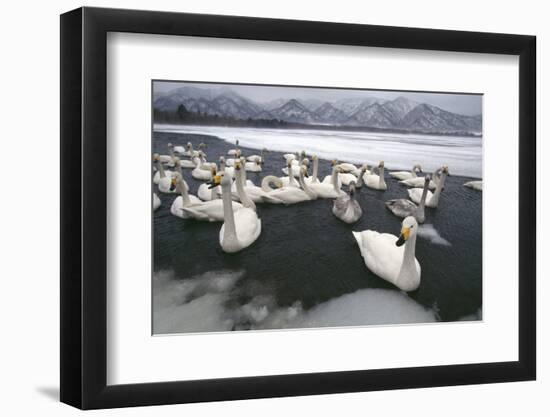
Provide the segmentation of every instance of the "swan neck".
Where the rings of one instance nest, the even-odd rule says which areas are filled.
[[[300,172],[299,178],[299,182],[302,188],[307,195],[311,198],[315,198],[317,197],[315,193],[312,191],[304,180],[304,176],[302,172]]]
[[[275,182],[280,179],[272,175],[268,175],[263,178],[261,184],[261,188],[263,191],[268,193],[269,192],[273,191],[273,190],[270,186],[271,183],[275,183]]]
[[[384,168],[383,166],[379,168],[379,188],[384,188],[386,185],[384,175]]]
[[[236,241],[237,239],[235,222],[233,208],[233,204],[231,196],[231,184],[223,184],[222,187],[222,196],[224,215],[224,234],[222,238],[224,242],[232,241]]]
[[[187,189],[187,187],[182,181],[178,183],[179,190],[182,198],[182,202],[184,207],[190,205],[191,203]]]
[[[298,187],[299,189],[299,184],[297,183],[295,177],[294,179],[293,169],[292,165],[288,168],[289,184],[291,186]]]
[[[255,210],[256,208],[254,202],[250,199],[243,186],[242,178],[244,177],[244,170],[240,169],[238,174],[238,178],[236,180],[236,186],[238,195],[240,200],[244,207],[250,208]]]
[[[440,196],[442,189],[443,189],[447,174],[444,172],[442,172],[439,180],[436,186],[436,189],[431,199],[430,198],[430,203],[433,207],[437,207]]]
[[[165,172],[164,167],[160,161],[161,160],[157,161],[157,170],[158,168],[160,178],[164,178],[166,177],[166,173]]]
[[[332,170],[332,179],[331,177],[333,187],[336,192],[339,192],[338,181],[338,173],[337,166],[334,166]]]
[[[416,243],[416,233],[412,233],[410,237],[405,244],[403,260],[397,280],[399,281],[403,279],[409,279],[415,276],[416,274],[415,249]]]
[[[315,158],[313,165],[312,182],[318,182],[318,158]]]
[[[417,176],[415,169],[415,168],[414,166],[411,170],[411,174],[413,178],[416,178]]]

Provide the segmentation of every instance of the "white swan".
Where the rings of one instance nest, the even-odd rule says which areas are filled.
[[[153,155],[153,165],[156,169],[156,171],[153,177],[153,183],[158,185],[161,181],[162,178],[168,178],[168,182],[171,178],[173,173],[174,172],[169,170],[165,170],[160,160],[160,155],[156,153],[154,154]]]
[[[341,168],[343,173],[352,173],[358,169],[354,164],[348,163],[340,163],[340,168]]]
[[[483,181],[481,180],[477,180],[479,181],[474,181],[466,182],[463,186],[471,188],[475,190],[482,191],[483,185]]]
[[[199,163],[197,164],[200,165],[200,168],[205,170],[209,170],[213,167],[216,167],[216,164],[213,162],[207,162],[205,153],[203,151],[199,151],[199,156],[195,158],[196,161],[198,157]]]
[[[390,172],[389,175],[393,178],[394,178],[398,180],[406,180],[417,177],[417,173],[419,173],[423,172],[420,164],[416,164],[412,167],[411,171],[398,171]]]
[[[448,170],[447,166],[443,166],[441,176],[435,190],[433,194],[428,190],[427,193],[425,204],[426,207],[437,208],[441,192],[444,187],[445,179],[448,174]],[[423,190],[417,188],[407,189],[410,198],[416,203],[420,203],[423,194]]]
[[[233,199],[242,202],[240,199],[240,195],[244,192],[254,203],[262,203],[266,202],[274,204],[280,204],[281,201],[269,197],[268,192],[264,191],[264,189],[255,185],[246,179],[246,170],[243,170],[241,162],[237,162],[235,168],[235,181],[231,190]],[[271,192],[271,189],[267,190]]]
[[[335,216],[344,222],[350,224],[357,222],[361,218],[362,214],[362,210],[358,202],[354,199],[355,189],[355,182],[351,182],[349,185],[349,195],[345,194],[340,196],[334,200],[332,211]]]
[[[283,187],[293,187],[300,188],[298,181],[296,179],[297,176],[299,177],[299,167],[297,173],[298,175],[294,175],[280,177],[281,182],[282,180]],[[291,172],[294,174],[294,165],[292,165],[292,161],[288,161],[290,162],[287,162],[286,172]]]
[[[233,154],[234,158],[227,158],[225,161],[226,168],[227,167],[233,167],[236,161],[240,161],[241,155],[241,151],[237,149],[234,155]]]
[[[220,230],[219,237],[220,246],[225,253],[235,253],[251,245],[259,236],[261,232],[261,222],[256,213],[254,204],[247,197],[245,191],[240,195],[241,199],[245,201],[244,206],[235,212],[233,204],[235,204],[231,199],[231,179],[226,176],[215,175],[212,186],[222,185],[222,197],[224,216],[224,222]]]
[[[404,291],[413,291],[417,289],[420,284],[421,274],[421,268],[419,263],[415,256],[416,232],[418,228],[418,224],[414,217],[408,217],[403,220],[401,232],[399,238],[391,234],[367,230],[360,232],[352,232],[356,240],[367,268],[372,272],[381,278],[393,284],[400,289]]]
[[[211,170],[213,166],[215,169],[215,164],[211,164],[205,165],[202,159],[202,158],[199,157],[199,162],[197,166],[193,169],[192,173],[192,177],[198,180],[207,181],[211,180],[212,179]]]
[[[318,157],[315,155],[312,156],[313,164],[313,170],[312,175],[304,179],[309,184],[313,183],[317,183],[319,182],[318,175],[318,166],[319,164]]]
[[[364,178],[365,174],[368,169],[368,165],[366,164],[364,164],[359,170],[358,172],[354,173],[354,175],[356,175],[358,179],[355,185],[356,188],[362,188],[362,187],[364,183]]]
[[[409,187],[418,188],[423,188],[424,186],[424,178],[422,177],[414,177],[416,178],[412,178],[404,180],[400,180],[399,183],[405,185]],[[429,188],[430,190],[434,190],[435,189],[437,185],[438,175],[439,170],[438,170],[431,176],[431,180],[429,184]]]
[[[425,204],[428,191],[429,183],[431,179],[429,175],[424,178],[425,184],[422,193],[420,201],[418,206],[410,200],[406,199],[396,199],[390,200],[385,203],[386,207],[395,215],[398,217],[403,218],[410,216],[414,216],[418,223],[424,223],[425,219]]]
[[[190,169],[194,169],[198,165],[200,161],[198,156],[194,157],[189,157],[189,159],[179,159],[180,166],[183,168]]]
[[[171,214],[178,217],[183,218],[190,218],[189,214],[183,210],[184,207],[191,206],[194,204],[199,204],[203,202],[200,199],[193,195],[188,194],[189,187],[185,181],[179,173],[176,173],[174,178],[176,186],[176,191],[180,194],[173,202],[170,209]]]
[[[251,155],[246,158],[248,162],[255,162],[257,158],[258,159],[259,159],[261,163],[264,163],[265,161],[264,154],[268,152],[269,151],[265,148],[264,147],[261,151],[260,155],[255,155],[257,154]]]
[[[302,165],[309,167],[309,160],[306,158],[302,159],[301,158],[299,162],[295,159],[290,162],[290,168],[289,166],[282,168],[283,173],[288,176],[289,176],[289,172],[292,172],[292,174],[295,178],[299,177]]]
[[[313,200],[317,198],[317,194],[313,191],[306,184],[306,189],[301,189],[296,186],[284,186],[280,188],[273,190],[269,192],[269,196],[279,200],[286,205],[299,203],[301,202]],[[305,166],[302,172],[302,179],[305,172]],[[291,175],[291,181],[296,181]],[[282,181],[279,177],[277,181]],[[265,177],[262,184],[266,181]]]
[[[218,199],[221,195],[221,187],[217,186],[218,187],[209,187],[209,185],[205,183],[201,183],[198,189],[197,194],[200,199],[204,201],[208,201]],[[216,175],[216,169],[212,167],[211,172],[211,176]]]
[[[380,161],[378,167],[378,175],[372,174],[367,175],[366,173],[363,177],[364,182],[366,186],[372,189],[384,191],[387,190],[387,184],[385,183],[384,172],[384,161]]]
[[[245,170],[251,172],[260,172],[262,171],[262,167],[261,165],[262,163],[259,157],[252,162],[245,162]]]
[[[156,211],[161,205],[161,201],[159,197],[158,197],[156,193],[153,193],[153,210]]]
[[[240,156],[239,142],[238,138],[235,143],[236,147],[235,149],[230,149],[227,153],[227,155],[234,156]]]
[[[330,177],[331,182],[329,183],[324,181],[321,183],[310,183],[309,185],[312,191],[316,193],[319,198],[336,198],[345,193],[340,189],[340,184],[338,180],[338,175],[340,172],[340,167],[336,163],[336,161],[332,161],[332,173]]]

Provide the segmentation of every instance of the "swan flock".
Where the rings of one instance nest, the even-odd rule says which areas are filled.
[[[332,200],[331,208],[335,219],[349,225],[355,224],[364,216],[369,216],[368,207],[362,207],[356,197],[364,186],[382,193],[388,189],[384,161],[379,161],[374,167],[364,164],[358,167],[350,163],[331,160],[331,174],[320,180],[318,176],[319,158],[315,155],[307,156],[305,151],[284,154],[281,166],[282,176],[264,175],[259,187],[246,177],[248,171],[259,177],[268,150],[264,148],[259,155],[244,156],[237,139],[234,148],[219,157],[217,162],[207,162],[204,143],[199,144],[196,151],[190,141],[184,146],[168,145],[168,155],[153,154],[153,183],[157,190],[153,194],[153,211],[158,210],[163,203],[158,195],[165,194],[176,195],[169,207],[171,215],[192,221],[222,222],[219,233],[219,245],[224,253],[234,253],[244,250],[255,242],[262,233],[262,221],[258,214],[257,204],[275,204],[283,206],[306,203],[313,200],[326,199]],[[421,280],[421,265],[416,256],[416,237],[419,224],[424,223],[428,214],[424,208],[437,209],[449,170],[448,166],[444,165],[431,175],[424,173],[420,164],[414,163],[410,171],[393,171],[388,174],[409,196],[386,201],[385,206],[394,215],[402,219],[400,234],[382,233],[374,230],[350,231],[350,235],[356,243],[365,265],[370,271],[403,291],[414,291],[419,287]],[[198,188],[197,196],[190,194],[184,175],[186,169],[191,170],[190,180],[202,182]],[[475,190],[481,190],[481,180],[463,184]],[[313,168],[310,176],[310,164]]]

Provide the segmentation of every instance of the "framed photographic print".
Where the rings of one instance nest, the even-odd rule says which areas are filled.
[[[536,376],[535,257],[535,38],[531,36],[127,10],[82,8],[61,15],[61,184],[62,188],[61,355],[61,401],[84,409],[530,380]]]

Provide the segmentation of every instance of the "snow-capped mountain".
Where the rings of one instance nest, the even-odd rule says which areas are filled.
[[[401,96],[391,100],[385,100],[374,97],[341,99],[333,102],[310,99],[300,100],[296,98],[288,99],[281,98],[260,104],[238,94],[228,87],[216,88],[201,88],[186,86],[172,91],[154,96],[154,108],[159,111],[175,112],[181,104],[190,112],[227,117],[239,120],[278,120],[283,122],[310,125],[330,125],[429,132],[443,133],[450,132],[467,132],[480,133],[482,126],[481,116],[466,116],[450,112],[430,104],[417,102]]]
[[[295,99],[291,99],[279,108],[273,109],[270,113],[277,119],[282,120],[288,122],[295,123],[314,124],[319,121],[315,115],[300,102]]]
[[[325,103],[316,108],[316,109],[313,113],[317,120],[323,123],[342,123],[346,121],[348,117],[343,111],[335,107],[329,102],[325,102]]]

